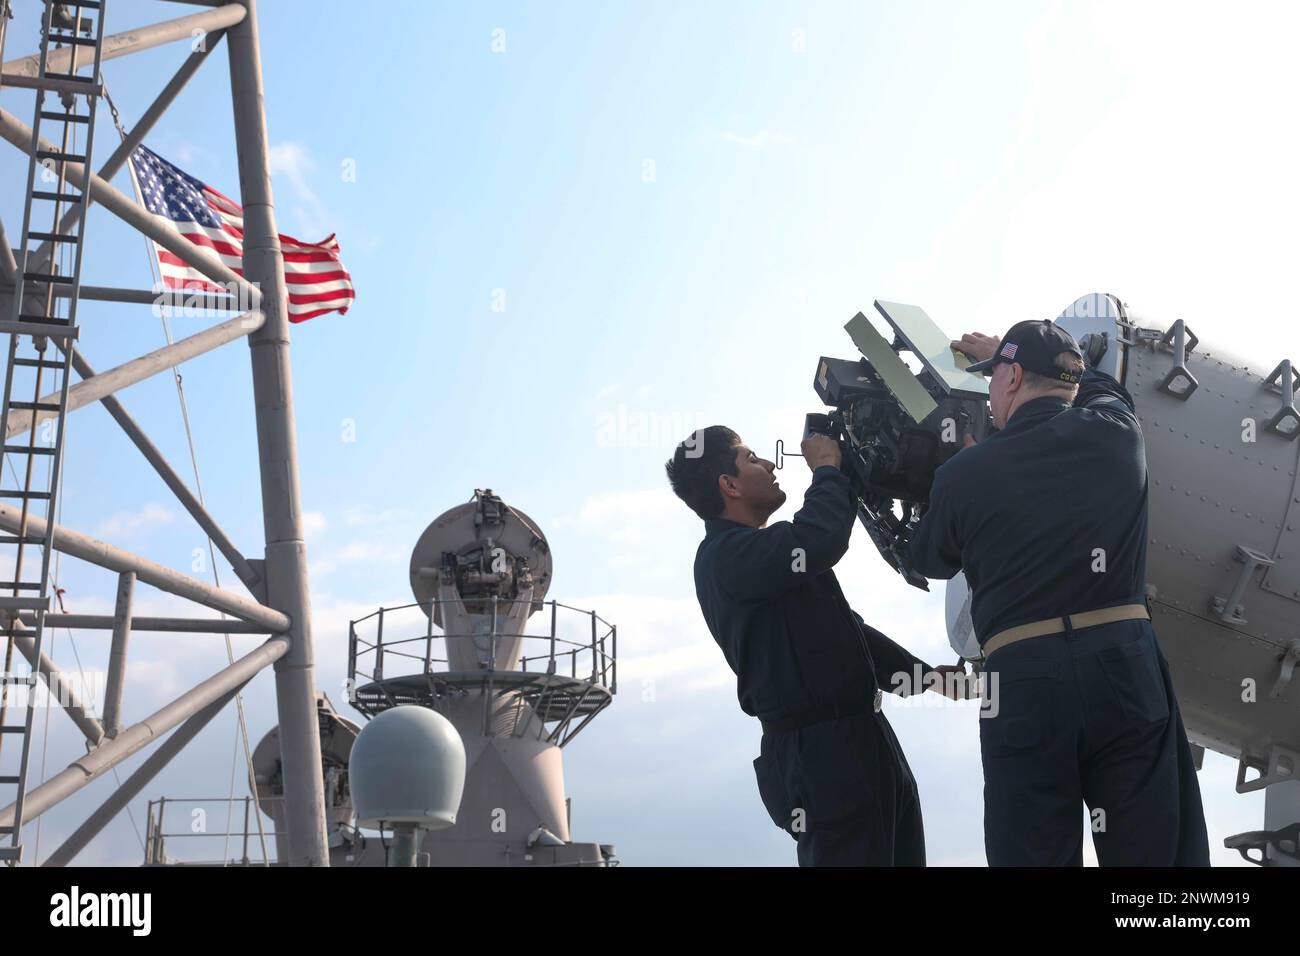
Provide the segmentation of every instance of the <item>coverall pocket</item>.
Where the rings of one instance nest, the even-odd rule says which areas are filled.
[[[791,832],[794,808],[790,799],[781,769],[773,754],[762,754],[753,761],[760,798],[773,823],[781,829]]]
[[[837,825],[872,812],[878,803],[880,790],[884,787],[894,788],[894,778],[887,767],[881,765],[881,752],[872,734],[880,734],[871,716],[822,722],[799,731],[799,794],[794,796],[806,814],[807,826],[811,829]]]
[[[1135,640],[1103,649],[1098,654],[1102,669],[1124,715],[1132,721],[1147,724],[1166,720],[1169,715],[1169,703],[1159,669],[1153,637],[1148,633]]]
[[[1058,669],[1055,662],[1044,660],[1011,660],[988,670],[986,696],[980,713],[979,730],[982,752],[989,756],[1001,756],[1021,753],[1039,746],[1051,736],[1056,703]]]

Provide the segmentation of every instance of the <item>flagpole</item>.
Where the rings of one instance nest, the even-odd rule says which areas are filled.
[[[283,260],[274,214],[268,159],[268,142],[255,0],[239,0],[248,14],[228,31],[227,41],[244,223],[243,278],[260,288],[265,323],[249,337],[266,542],[264,602],[290,616],[292,647],[274,664],[284,792],[288,865],[325,866],[329,864],[315,681],[310,599],[301,510],[289,347],[288,299]]]

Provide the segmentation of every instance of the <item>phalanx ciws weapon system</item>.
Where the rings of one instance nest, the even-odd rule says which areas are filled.
[[[892,344],[860,312],[844,326],[863,357],[854,360],[820,357],[813,385],[819,398],[834,411],[807,415],[804,437],[821,433],[841,442],[843,469],[850,477],[861,523],[884,558],[911,585],[929,591],[927,580],[910,565],[909,537],[926,505],[936,469],[962,448],[967,436],[977,441],[987,436],[992,425],[986,407],[988,393],[985,378],[963,371],[970,361],[952,349],[949,339],[922,309],[914,306],[876,300],[875,307],[895,331]],[[899,353],[911,353],[920,370],[914,373]],[[778,468],[785,451],[778,443]]]
[[[1145,441],[1150,488],[1146,594],[1158,640],[1167,659],[1198,768],[1207,748],[1238,761],[1236,791],[1265,793],[1264,827],[1225,838],[1224,845],[1251,862],[1268,866],[1300,866],[1300,691],[1294,678],[1300,655],[1300,417],[1295,403],[1296,371],[1288,356],[1260,368],[1200,341],[1184,320],[1157,323],[1132,311],[1116,295],[1095,293],[1078,298],[1054,319],[1076,339],[1088,365],[1113,377],[1132,394]],[[911,585],[926,586],[908,562],[908,536],[926,505],[935,469],[961,448],[967,434],[979,441],[989,430],[985,381],[963,371],[968,362],[950,349],[950,339],[918,308],[877,301],[876,306],[897,335],[892,345],[859,313],[846,327],[864,357],[854,361],[821,358],[814,386],[831,413],[809,417],[812,430],[840,439],[863,523],[884,557]],[[971,631],[969,587],[960,573],[945,588],[949,644],[966,659],[979,657],[979,642]],[[910,351],[922,366],[914,373],[899,356]]]

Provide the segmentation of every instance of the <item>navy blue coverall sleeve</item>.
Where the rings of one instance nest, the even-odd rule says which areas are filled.
[[[961,540],[959,522],[960,511],[955,504],[955,491],[948,476],[951,474],[951,462],[938,470],[932,486],[929,505],[910,541],[910,556],[914,569],[928,578],[937,579],[951,579],[961,568]]]
[[[1126,389],[1108,374],[1093,369],[1089,369],[1084,372],[1074,404],[1074,408],[1086,408],[1111,422],[1134,428],[1138,423],[1133,399]]]
[[[773,598],[832,568],[847,550],[856,508],[853,501],[848,477],[837,468],[824,464],[814,471],[812,483],[805,495],[804,504],[791,521],[781,521],[765,528],[746,528],[727,531],[738,538],[727,549],[729,559],[720,562],[717,571],[722,589],[740,600]]]
[[[886,674],[892,686],[881,686],[889,693],[901,694],[903,689],[912,685],[898,682],[895,675],[906,675],[910,679],[919,672],[922,682],[932,671],[931,666],[902,647],[882,633],[869,626],[857,612],[853,611],[853,615],[856,619],[866,640],[878,678],[884,680]],[[920,687],[911,690],[911,693],[919,693]]]

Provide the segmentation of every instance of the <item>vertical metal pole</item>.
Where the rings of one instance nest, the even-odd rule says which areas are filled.
[[[105,736],[114,738],[121,729],[121,705],[128,639],[130,635],[133,603],[133,596],[136,574],[132,571],[120,572],[116,601],[115,618],[107,674],[105,700],[103,715],[103,728]]]
[[[394,824],[393,831],[393,841],[389,859],[389,867],[415,867],[419,837],[424,832],[413,823]]]
[[[491,619],[489,639],[489,671],[495,670],[497,642],[498,620],[498,595],[494,594],[491,597]]]
[[[249,828],[249,817],[251,798],[247,796],[243,799],[245,804],[244,811],[243,840],[242,860],[243,864],[246,868],[249,864],[248,848]]]
[[[491,720],[493,712],[495,659],[496,649],[496,634],[498,626],[498,596],[494,593],[491,597],[491,612],[489,642],[489,659],[487,663],[487,677],[484,695],[483,720],[483,728],[482,733],[484,737],[491,736]]]
[[[319,735],[316,710],[313,645],[306,552],[302,525],[293,402],[286,287],[281,249],[274,214],[255,0],[240,0],[248,15],[228,32],[227,39],[244,224],[243,276],[260,290],[265,323],[249,337],[266,541],[266,602],[291,617],[289,651],[274,664],[276,684],[289,866],[329,865]]]
[[[347,673],[349,692],[349,703],[353,702],[353,698],[352,689],[355,685],[355,674],[357,651],[357,636],[355,627],[356,621],[349,621],[349,642],[348,665]]]
[[[146,833],[145,836],[145,866],[153,863],[152,852],[154,837],[154,820],[153,813],[154,801],[150,800],[147,804]],[[3,4],[4,0],[0,0],[0,4]]]
[[[547,674],[554,674],[556,669],[555,655],[556,649],[557,607],[556,601],[552,600],[551,604],[552,608],[550,635],[550,659],[548,663]]]
[[[611,684],[609,679],[606,671],[610,670],[610,657],[604,648],[604,645],[610,636],[610,632],[606,631],[601,636],[601,678],[598,682],[607,686]]]
[[[161,862],[161,858],[163,850],[163,818],[165,807],[166,797],[159,798],[158,805],[159,810],[157,826],[155,832],[154,853],[155,863]]]
[[[424,671],[425,674],[430,674],[432,670],[431,665],[433,626],[433,615],[435,604],[431,599],[428,618],[428,624],[426,634],[426,653]]]
[[[591,644],[592,666],[591,679],[594,684],[597,680],[598,668],[598,643],[597,620],[596,612],[594,610],[590,612],[591,620]]]

